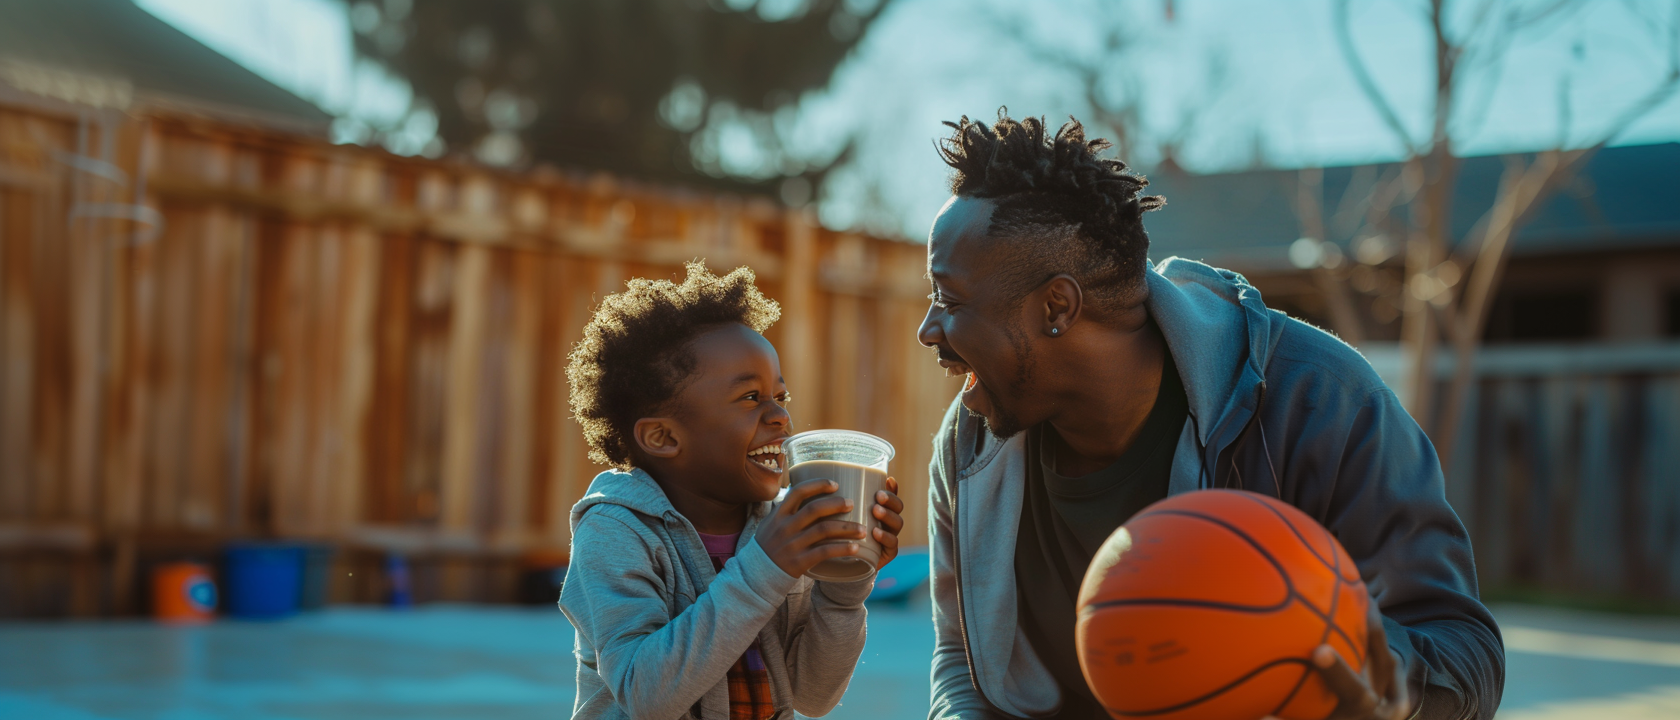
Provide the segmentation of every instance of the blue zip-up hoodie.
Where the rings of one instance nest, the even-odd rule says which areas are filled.
[[[1159,326],[1184,383],[1190,412],[1175,449],[1168,494],[1213,487],[1238,487],[1282,498],[1329,528],[1352,556],[1383,614],[1390,647],[1399,654],[1412,689],[1423,688],[1415,716],[1427,718],[1492,718],[1505,679],[1502,641],[1492,616],[1479,601],[1470,543],[1464,527],[1445,499],[1442,470],[1430,441],[1360,354],[1328,334],[1264,306],[1258,292],[1236,273],[1173,257],[1147,272],[1148,311]],[[930,473],[930,535],[936,638],[930,718],[934,720],[1049,716],[1061,706],[1059,688],[1019,628],[1013,558],[1025,476],[1024,433],[1000,443],[958,401],[953,403],[937,433]]]

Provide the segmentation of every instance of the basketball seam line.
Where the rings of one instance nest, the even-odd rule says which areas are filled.
[[[1183,607],[1258,614],[1274,613],[1285,609],[1292,603],[1298,603],[1315,617],[1325,622],[1332,632],[1340,636],[1358,653],[1357,645],[1347,633],[1333,623],[1333,617],[1324,613],[1313,606],[1297,593],[1291,591],[1290,595],[1279,605],[1259,607],[1240,605],[1211,601],[1168,598],[1138,598],[1087,603],[1078,613],[1082,618],[1096,611],[1116,607],[1138,606]]]
[[[1339,557],[1334,565],[1326,560],[1283,513],[1257,497],[1250,497],[1244,496],[1244,499],[1259,505],[1278,518],[1317,559],[1325,567],[1335,569],[1339,564]],[[1332,545],[1332,555],[1334,555],[1334,545]],[[1339,571],[1336,576],[1340,578]]]
[[[1279,665],[1292,664],[1309,665],[1306,660],[1299,658],[1279,658],[1258,667],[1228,684],[1199,697],[1169,707],[1138,711],[1126,711],[1104,706],[1111,714],[1133,716],[1152,716],[1175,712],[1205,702],[1241,685],[1259,674]]]
[[[1339,566],[1339,556],[1335,565],[1327,562],[1288,519],[1277,510],[1258,498],[1246,496],[1252,494],[1245,491],[1233,491],[1243,494],[1245,499],[1260,505],[1277,517],[1296,537],[1321,565],[1328,569],[1333,569]],[[1171,514],[1202,518],[1210,521],[1217,522],[1247,539],[1247,535],[1234,527],[1224,523],[1216,518],[1194,511],[1173,508],[1153,510],[1136,516],[1132,520],[1159,514]],[[1335,574],[1338,582],[1351,585],[1355,582],[1344,579],[1337,570]],[[1258,549],[1259,546],[1251,541]],[[1330,539],[1335,540],[1333,534]]]
[[[1329,610],[1326,616],[1322,618],[1325,624],[1325,628],[1321,635],[1319,645],[1324,645],[1332,631],[1345,635],[1333,621],[1342,592],[1338,582],[1334,586]],[[1284,708],[1289,705],[1304,686],[1312,670],[1310,666],[1302,672],[1295,686],[1275,708],[1270,714],[1274,716],[1282,714]],[[1336,563],[1331,569],[1338,581],[1341,579],[1340,572],[1340,565],[1341,555],[1333,553]],[[1311,603],[1307,603],[1303,597],[1302,602],[1310,607]],[[1349,647],[1354,645],[1349,638]],[[1306,544],[1303,537],[1302,542]]]
[[[1173,509],[1164,509],[1149,513],[1149,515],[1168,514],[1195,518],[1221,526],[1234,534],[1252,547],[1273,566],[1286,586],[1286,604],[1288,597],[1294,596],[1294,585],[1289,575],[1278,560],[1274,558],[1261,544],[1237,527],[1221,519],[1193,511]]]

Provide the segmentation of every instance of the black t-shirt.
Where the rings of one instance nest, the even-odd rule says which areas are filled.
[[[1035,650],[1062,687],[1063,703],[1057,720],[1107,720],[1108,716],[1084,682],[1075,647],[1076,598],[1084,575],[1097,550],[1110,534],[1144,507],[1166,497],[1173,456],[1188,413],[1187,399],[1170,352],[1164,359],[1160,385],[1155,403],[1136,439],[1116,462],[1101,470],[1081,477],[1068,478],[1056,473],[1054,459],[1061,440],[1048,422],[1029,429],[1026,441],[1026,485],[1014,561],[1018,593],[1020,626]]]

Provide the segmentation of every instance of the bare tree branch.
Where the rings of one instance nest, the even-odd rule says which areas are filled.
[[[1362,325],[1344,280],[1338,276],[1336,269],[1321,265],[1310,270],[1315,282],[1328,303],[1332,328],[1343,341],[1357,346],[1363,339]],[[1322,202],[1323,182],[1321,168],[1308,168],[1297,171],[1297,195],[1296,212],[1304,236],[1323,243],[1327,243]]]
[[[1528,28],[1553,17],[1561,17],[1583,5],[1582,0],[1555,0],[1550,3],[1525,14],[1521,7],[1513,8],[1507,17],[1509,27],[1513,30],[1519,30]]]
[[[1405,152],[1412,154],[1417,152],[1417,147],[1392,105],[1370,74],[1353,41],[1349,10],[1350,0],[1338,0],[1335,5],[1335,22],[1338,45],[1362,91],[1373,105],[1382,120],[1396,136]]]
[[[1545,152],[1526,167],[1508,169],[1502,177],[1497,199],[1480,224],[1482,231],[1469,283],[1465,287],[1456,323],[1450,326],[1457,361],[1436,443],[1443,467],[1450,463],[1473,370],[1474,355],[1484,328],[1493,295],[1508,263],[1514,234],[1539,209],[1554,190],[1570,181],[1597,151],[1607,145],[1634,123],[1671,98],[1680,87],[1680,2],[1676,2],[1670,45],[1671,66],[1664,80],[1620,115],[1590,147],[1572,150],[1559,149]],[[1567,96],[1559,99],[1567,104]]]

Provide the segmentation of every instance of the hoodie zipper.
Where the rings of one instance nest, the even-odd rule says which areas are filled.
[[[966,613],[963,598],[962,564],[960,550],[961,545],[960,514],[960,494],[961,478],[953,478],[950,487],[950,499],[952,523],[952,563],[957,609],[957,618],[963,646],[966,665],[971,684],[979,697],[990,712],[1001,715],[1005,715],[989,700],[979,682],[968,629],[966,623]],[[961,435],[953,428],[950,457],[953,462],[958,458],[958,439]]]
[[[963,599],[962,569],[960,552],[961,538],[958,523],[960,511],[959,490],[961,482],[960,478],[951,482],[952,542],[953,573],[956,585],[957,618],[962,639],[968,673],[971,683],[980,697],[991,709],[995,710],[979,684],[967,627]]]

